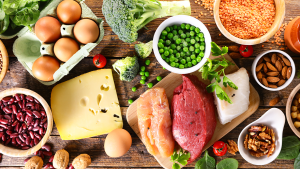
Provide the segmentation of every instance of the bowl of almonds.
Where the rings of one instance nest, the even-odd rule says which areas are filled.
[[[254,78],[260,86],[270,91],[278,91],[283,89],[287,87],[292,81],[295,75],[296,69],[293,59],[286,53],[282,51],[278,50],[270,50],[262,53],[257,56],[254,61],[252,65],[252,73],[254,77]]]

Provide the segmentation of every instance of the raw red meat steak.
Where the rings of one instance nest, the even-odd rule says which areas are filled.
[[[199,81],[197,77],[193,75],[182,75],[183,83],[174,90],[171,110],[172,112],[172,118],[173,124],[172,128],[173,136],[176,142],[185,150],[190,152],[191,156],[187,163],[191,163],[201,155],[203,147],[209,142],[213,135],[216,125],[215,110],[213,94],[206,91],[206,85],[200,81]]]

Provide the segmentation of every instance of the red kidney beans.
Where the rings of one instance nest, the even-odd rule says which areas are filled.
[[[44,169],[50,168],[50,165],[52,165],[50,162],[48,163],[44,166]]]
[[[51,146],[48,144],[44,144],[46,145],[43,145],[41,149],[48,151],[51,151]]]
[[[71,163],[70,166],[69,165],[68,169],[74,169],[73,165]]]
[[[49,160],[50,163],[52,163],[54,158],[54,155],[52,155]]]
[[[24,160],[24,164],[25,163],[31,159],[31,157],[27,158]]]
[[[48,156],[52,156],[52,152],[50,151],[42,151],[43,155]]]
[[[25,150],[38,144],[46,132],[47,128],[47,115],[43,107],[38,100],[28,95],[21,94],[17,94],[14,96],[9,96],[5,97],[0,100],[0,143],[17,148]],[[50,153],[44,154],[50,156]],[[41,153],[41,157],[45,155]]]

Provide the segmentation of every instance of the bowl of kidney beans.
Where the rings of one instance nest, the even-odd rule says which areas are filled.
[[[22,88],[13,88],[0,92],[0,153],[10,156],[16,157],[25,156],[32,154],[39,150],[47,141],[51,133],[53,125],[53,119],[51,110],[47,102],[38,94],[30,90]]]

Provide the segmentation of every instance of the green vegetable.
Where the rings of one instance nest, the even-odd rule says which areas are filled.
[[[135,92],[136,91],[136,87],[132,87],[132,91]]]
[[[228,86],[227,85],[236,90],[239,88],[230,80],[230,79],[225,76],[225,72],[223,71],[230,65],[234,65],[230,61],[226,60],[223,55],[227,53],[228,52],[228,48],[226,47],[220,48],[216,43],[212,42],[211,44],[212,46],[211,50],[213,56],[217,56],[221,55],[223,56],[221,58],[210,60],[210,59],[201,67],[199,71],[202,72],[202,77],[204,80],[209,79],[211,82],[214,78],[215,80],[216,81],[212,83],[206,87],[207,91],[211,93],[215,91],[217,96],[220,100],[224,100],[231,104],[232,104],[232,102],[227,94],[218,84],[222,81],[221,80],[220,76],[223,75],[223,84],[226,88]],[[216,69],[220,67],[224,67],[220,70],[216,71]],[[197,60],[198,62],[198,58],[197,56]]]
[[[127,57],[123,59],[117,61],[113,64],[113,68],[120,76],[120,80],[124,80],[129,82],[130,81],[134,79],[134,78],[137,74],[139,70],[139,65],[138,60],[136,56],[132,57]]]
[[[197,162],[195,166],[195,169],[215,169],[215,167],[216,163],[214,158],[208,155],[207,149],[204,154],[203,158],[202,158],[199,160]]]
[[[188,1],[181,2],[177,1],[168,1],[146,0],[103,0],[102,11],[107,23],[118,36],[122,41],[129,43],[135,42],[138,36],[137,30],[138,31],[151,21],[155,19],[167,16],[184,15],[191,15],[191,11],[190,2]]]
[[[143,80],[146,80],[146,76],[141,76],[142,81]]]
[[[140,74],[142,76],[143,76],[145,72],[141,71]]]
[[[177,163],[183,164],[181,165],[186,165],[187,163],[187,161],[190,157],[190,153],[186,151],[185,153],[184,150],[183,151],[182,147],[178,153],[175,149],[172,156],[171,154],[171,160],[173,163],[172,168],[175,169],[180,169],[180,165]]]
[[[277,159],[281,159],[290,160],[296,158],[298,156],[300,147],[300,143],[299,139],[295,136],[287,136],[282,139],[282,148],[279,155],[278,155]]]
[[[298,154],[298,155],[294,162],[294,169],[300,169],[300,154]]]
[[[153,83],[149,83],[147,84],[148,88],[152,88],[153,87]]]
[[[141,71],[145,71],[145,66],[141,66]]]
[[[140,80],[141,85],[142,84],[145,84],[145,80]]]
[[[216,165],[216,169],[238,169],[238,161],[236,159],[230,158],[226,158],[228,159],[225,159],[221,161]]]
[[[133,102],[132,98],[131,100],[130,98],[128,101],[129,104],[132,104]]]
[[[137,44],[135,44],[135,51],[137,52],[138,56],[139,56],[143,59],[144,59],[150,55],[152,51],[153,47],[153,41],[149,41],[148,43],[144,43],[140,42]]]
[[[150,60],[146,60],[145,63],[146,65],[150,65]]]
[[[157,81],[161,81],[162,79],[162,77],[161,76],[157,76]]]
[[[145,76],[148,77],[149,77],[149,72],[145,72]]]
[[[12,21],[15,26],[27,26],[31,29],[30,25],[31,25],[37,22],[38,19],[40,14],[40,2],[43,1],[49,1],[47,0],[5,0],[3,3],[2,8],[4,12],[7,17],[9,16],[10,20]],[[2,29],[0,33],[4,33],[3,29]]]

